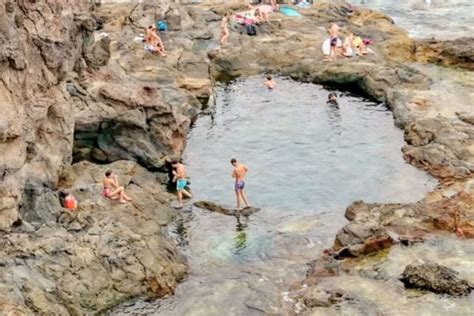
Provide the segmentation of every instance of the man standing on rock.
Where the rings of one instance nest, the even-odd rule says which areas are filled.
[[[186,184],[187,186],[186,173],[185,168],[183,164],[175,160],[172,162],[173,170],[173,182],[176,182],[177,193],[178,203],[178,208],[182,208],[183,206],[183,193],[186,197],[191,198],[192,196],[190,193],[185,190]]]
[[[235,178],[235,191],[237,203],[236,209],[240,209],[240,200],[242,199],[246,207],[249,207],[249,204],[244,193],[245,182],[244,181],[248,169],[245,165],[238,163],[236,159],[232,157],[231,162],[231,163],[234,167],[232,174],[232,177]]]
[[[225,46],[227,42],[227,38],[229,37],[230,33],[229,34],[228,23],[229,13],[226,12],[223,17],[221,21],[220,28],[221,33],[221,37],[220,42],[221,46]]]

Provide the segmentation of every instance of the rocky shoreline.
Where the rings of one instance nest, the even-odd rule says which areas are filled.
[[[431,44],[417,43],[394,25],[389,17],[363,9],[350,14],[338,4],[319,4],[302,11],[303,19],[296,19],[277,14],[271,16],[271,23],[257,28],[258,37],[247,37],[234,25],[227,48],[214,48],[219,32],[220,13],[238,8],[238,4],[203,7],[156,0],[141,4],[79,4],[72,10],[66,0],[54,4],[9,2],[1,6],[0,101],[5,110],[0,122],[0,136],[2,183],[0,189],[0,225],[3,246],[0,252],[0,310],[17,314],[81,315],[101,312],[127,299],[146,294],[156,297],[172,294],[176,285],[186,274],[185,261],[167,237],[164,228],[174,217],[169,205],[171,197],[165,190],[167,157],[182,155],[191,123],[212,99],[212,87],[215,81],[261,73],[282,74],[301,81],[349,87],[387,104],[393,112],[396,124],[406,132],[403,154],[408,162],[427,171],[440,180],[440,186],[418,203],[381,205],[356,202],[345,211],[349,222],[338,234],[334,247],[315,262],[306,280],[293,288],[295,304],[307,311],[322,308],[308,297],[308,288],[319,293],[318,283],[335,276],[325,264],[318,268],[317,261],[336,260],[350,274],[355,272],[360,258],[389,252],[400,243],[412,244],[435,235],[446,236],[456,233],[461,237],[474,237],[473,179],[474,163],[474,134],[472,104],[445,104],[431,85],[436,81],[410,65],[417,60],[472,69],[472,58],[466,55],[470,41]],[[326,36],[325,28],[329,21],[336,21],[345,33],[349,30],[373,40],[376,54],[360,58],[340,59],[332,63],[323,62],[320,44]],[[149,54],[134,39],[149,24],[163,15],[171,29],[163,37],[169,56],[162,58]],[[98,185],[104,170],[115,169],[135,200],[125,207],[100,198]],[[57,192],[67,187],[79,198],[81,209],[76,219],[62,214]],[[332,303],[322,307],[335,310],[345,298],[344,293],[323,290]]]

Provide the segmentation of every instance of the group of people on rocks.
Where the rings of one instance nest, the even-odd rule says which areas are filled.
[[[337,56],[352,56],[356,55],[360,56],[369,53],[363,40],[359,37],[350,32],[342,44],[339,38],[339,27],[336,23],[332,23],[328,29],[330,49],[328,60],[336,60]],[[119,184],[117,176],[110,170],[107,170],[102,181],[103,188],[101,195],[105,198],[118,201],[123,204],[130,202],[132,200],[125,192],[125,188]],[[235,183],[234,187],[236,196],[237,208],[240,208],[242,201],[246,207],[250,206],[244,193],[245,181],[245,177],[248,170],[246,166],[233,159],[230,161],[234,168],[232,173]],[[191,198],[192,194],[186,190],[187,183],[185,166],[180,162],[174,160],[172,163],[173,173],[173,177],[172,182],[176,184],[178,204],[178,208],[183,208],[183,197]],[[159,36],[155,25],[150,25],[145,31],[144,39],[145,47],[150,52],[159,54],[161,56],[166,56],[165,48],[163,42]],[[76,210],[78,203],[74,196],[69,192],[65,191],[61,193],[62,204],[66,210]],[[230,34],[228,26],[230,14],[225,12],[220,25],[221,37],[220,42],[223,47],[225,45]],[[267,13],[248,4],[247,8],[253,10],[255,24],[264,23],[269,21]],[[271,75],[267,75],[264,86],[271,90],[275,89],[277,85]],[[337,99],[335,94],[328,95],[328,104],[333,104],[337,105]],[[278,11],[279,7],[275,0],[271,0],[271,5],[273,9]]]
[[[276,0],[271,0],[271,5],[265,8],[261,6],[254,7],[251,3],[247,3],[246,7],[247,11],[235,14],[235,17],[238,23],[246,27],[247,27],[253,24],[259,25],[261,24],[270,22],[268,12],[271,11],[275,11],[279,10],[279,6],[276,2]],[[230,34],[229,31],[229,19],[231,15],[228,11],[223,16],[220,25],[220,42],[221,46],[225,46],[228,38]]]
[[[344,41],[341,41],[339,34],[339,26],[335,23],[331,22],[328,31],[329,37],[323,44],[323,52],[325,56],[325,61],[331,61],[336,60],[338,56],[350,57],[357,56],[362,56],[372,52],[367,46],[371,40],[363,39],[351,32],[345,37]],[[221,20],[220,29],[220,42],[221,46],[225,46],[230,35],[228,26],[230,14],[226,12]],[[251,4],[247,4],[247,8],[254,12],[253,20],[255,24],[259,24],[269,22],[268,14],[264,11],[258,8],[254,8]],[[272,9],[276,11],[279,7],[276,1],[272,0],[271,3]],[[247,20],[244,18],[243,23]]]
[[[105,198],[111,200],[116,200],[123,205],[133,200],[125,193],[125,188],[119,184],[118,177],[110,170],[106,170],[104,179],[102,181],[102,188],[101,195]],[[236,208],[241,209],[241,202],[243,202],[246,208],[250,206],[244,192],[245,184],[245,179],[248,169],[246,166],[240,163],[234,158],[230,159],[233,167],[232,177],[233,177],[235,181],[234,187],[236,196]],[[171,182],[176,183],[176,188],[178,204],[176,208],[181,208],[184,206],[183,201],[183,197],[192,198],[192,194],[185,189],[188,183],[185,166],[179,160],[173,160],[171,164],[173,169],[172,172],[173,177]],[[78,203],[75,197],[70,192],[64,191],[60,193],[63,206],[70,215],[74,217],[75,215],[73,212],[77,209]]]
[[[133,200],[125,193],[125,188],[119,184],[117,175],[113,173],[110,169],[105,172],[105,176],[102,182],[102,189],[101,194],[104,198],[112,200],[118,200],[118,203],[125,204]],[[71,192],[66,191],[62,191],[60,194],[63,206],[68,212],[76,210],[78,206],[78,202]]]
[[[245,177],[249,169],[244,165],[240,163],[233,157],[230,161],[233,167],[232,176],[235,180],[234,187],[236,198],[236,209],[241,209],[241,202],[243,202],[246,208],[250,206],[244,192],[245,184]],[[192,195],[185,189],[187,184],[186,174],[186,170],[184,165],[178,160],[174,160],[172,163],[173,172],[172,170],[173,178],[172,182],[176,182],[176,186],[177,194],[178,204],[176,208],[181,208],[184,206],[183,201],[183,195],[189,198],[192,198]]]
[[[326,56],[325,60],[330,61],[336,60],[338,56],[350,57],[357,56],[361,56],[370,53],[370,51],[366,46],[367,41],[365,41],[359,36],[355,36],[351,31],[345,38],[343,43],[339,37],[339,26],[335,23],[331,23],[328,29],[329,39],[326,41],[329,41],[329,51],[328,53],[324,47],[326,43],[323,43],[323,51]]]

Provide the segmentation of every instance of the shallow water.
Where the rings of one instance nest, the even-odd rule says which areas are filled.
[[[114,315],[133,314],[188,315],[250,315],[266,313],[283,313],[284,294],[291,284],[304,278],[307,262],[315,258],[323,248],[332,244],[335,233],[345,222],[343,215],[345,207],[354,200],[361,199],[373,202],[416,201],[437,184],[427,174],[403,162],[400,149],[403,145],[402,131],[394,126],[392,115],[384,106],[346,94],[340,94],[338,108],[326,105],[328,91],[318,85],[298,83],[285,78],[277,78],[278,87],[274,92],[263,89],[263,77],[253,77],[216,88],[216,104],[209,114],[201,116],[192,130],[184,157],[191,180],[191,187],[196,200],[206,199],[227,205],[234,204],[233,182],[229,160],[234,156],[249,167],[246,190],[250,203],[263,209],[247,219],[239,219],[194,208],[189,212],[184,212],[181,219],[169,230],[189,259],[190,271],[188,279],[179,286],[175,296],[155,303],[138,302],[128,307],[124,306],[114,311]]]
[[[393,246],[387,256],[383,257],[377,256],[377,263],[370,257],[365,258],[357,274],[351,275],[343,275],[325,280],[320,283],[321,287],[331,289],[339,288],[350,295],[357,297],[362,302],[354,304],[362,308],[369,306],[376,306],[377,311],[382,315],[409,316],[413,315],[430,316],[442,316],[447,315],[458,316],[472,315],[472,310],[474,306],[474,291],[468,297],[455,297],[414,290],[406,290],[403,285],[398,279],[407,265],[415,263],[434,262],[451,268],[458,272],[460,277],[470,282],[474,282],[474,244],[469,240],[460,240],[453,236],[434,237],[424,242],[408,247],[397,245]],[[342,306],[342,312],[351,306]]]
[[[411,36],[415,38],[434,38],[440,40],[447,40],[467,36],[472,36],[474,32],[474,1],[470,0],[347,0],[350,3],[383,12],[393,18],[396,24],[408,31]]]

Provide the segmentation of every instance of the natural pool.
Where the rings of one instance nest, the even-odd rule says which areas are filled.
[[[436,185],[436,181],[423,172],[405,163],[400,150],[403,145],[403,132],[394,126],[392,115],[383,104],[378,104],[347,93],[339,93],[339,107],[326,105],[328,90],[318,85],[297,82],[284,78],[277,78],[278,88],[272,92],[263,88],[263,76],[256,76],[216,87],[216,104],[198,119],[190,134],[184,158],[191,181],[191,187],[196,200],[205,199],[232,206],[234,202],[232,171],[229,161],[233,156],[248,166],[247,193],[250,203],[263,209],[245,220],[196,209],[184,213],[170,231],[189,260],[189,277],[178,288],[175,296],[153,303],[140,302],[119,308],[112,314],[207,315],[250,315],[266,313],[283,313],[284,294],[292,283],[302,279],[307,269],[306,263],[316,257],[323,248],[331,245],[336,232],[346,223],[343,214],[346,206],[356,199],[374,202],[410,202],[419,200]]]

